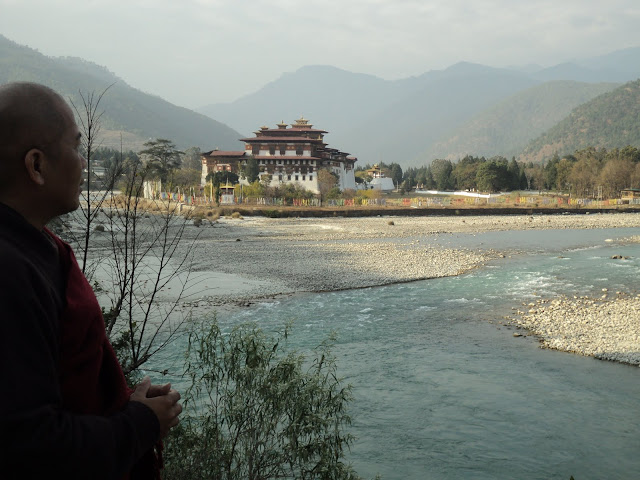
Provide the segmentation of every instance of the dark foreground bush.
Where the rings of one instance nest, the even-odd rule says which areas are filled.
[[[186,479],[254,480],[280,478],[303,479],[359,479],[357,475],[343,458],[353,438],[343,429],[351,423],[346,407],[352,397],[350,386],[344,385],[337,376],[335,360],[329,350],[329,341],[317,347],[312,359],[286,349],[280,344],[288,338],[286,329],[281,339],[271,338],[254,325],[237,326],[228,334],[223,334],[215,321],[209,325],[196,330],[190,335],[186,374],[192,384],[183,397],[184,411],[181,422],[166,442],[164,478],[169,480]]]

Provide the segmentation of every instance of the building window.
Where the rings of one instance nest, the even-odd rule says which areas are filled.
[[[296,155],[301,156],[303,155],[303,148],[301,147],[297,147],[296,150]]]
[[[269,147],[269,151],[270,155],[275,155],[275,147],[276,146],[272,145],[270,146]]]
[[[312,181],[313,180],[313,176],[311,174],[309,177],[309,181]]]
[[[259,146],[257,145],[253,145],[252,148],[252,154],[254,155],[258,155],[259,153]]]
[[[281,175],[278,176],[280,182],[281,181],[283,180],[283,176]]]
[[[298,181],[299,180],[299,176],[297,175],[295,175],[295,181]]]
[[[304,174],[302,177],[303,182],[304,181],[306,180],[306,176]]]
[[[286,145],[281,145],[280,148],[280,155],[285,155],[286,153]]]
[[[291,181],[291,175],[288,175],[287,179],[289,180],[287,181]]]

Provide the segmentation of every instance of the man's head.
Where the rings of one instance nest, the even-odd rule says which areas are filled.
[[[18,211],[37,227],[54,217],[77,208],[83,171],[87,164],[79,152],[80,134],[71,110],[62,97],[48,87],[31,83],[12,83],[0,87],[0,200]]]

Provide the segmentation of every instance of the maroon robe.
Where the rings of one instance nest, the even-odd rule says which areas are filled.
[[[124,374],[106,334],[102,312],[92,288],[82,272],[69,245],[47,230],[57,245],[63,274],[66,280],[65,307],[60,319],[60,383],[64,409],[74,413],[107,416],[121,410],[126,405],[133,390],[128,387]],[[155,449],[145,453],[129,475],[124,478],[159,479],[162,444],[159,442]]]

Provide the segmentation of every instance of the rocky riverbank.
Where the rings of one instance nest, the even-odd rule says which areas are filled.
[[[524,308],[518,311],[516,315],[510,318],[511,323],[529,331],[538,337],[544,347],[634,365],[640,365],[640,296],[628,296],[617,291],[611,299],[606,291],[601,298],[576,297],[572,298],[563,297],[551,300],[541,299],[534,303],[523,304]]]
[[[640,213],[608,213],[604,214],[554,215],[435,216],[424,217],[290,218],[242,217],[236,214],[220,218],[203,216],[189,219],[174,253],[174,262],[192,255],[189,287],[178,303],[183,314],[206,315],[214,309],[233,308],[296,293],[364,288],[462,274],[493,260],[520,254],[525,247],[514,241],[511,248],[494,248],[490,241],[475,240],[475,234],[500,231],[532,231],[532,237],[544,242],[544,238],[534,231],[571,229],[579,236],[581,230],[609,228],[640,228]],[[577,298],[541,299],[522,308],[509,322],[538,336],[546,347],[640,366],[640,297],[604,292],[604,298]],[[177,284],[164,290],[154,301],[172,304],[183,287]],[[97,230],[96,251],[100,255],[110,255],[110,236]],[[619,244],[640,242],[635,230],[628,230],[625,238],[598,238]],[[147,212],[140,219],[142,228],[155,217]],[[66,230],[81,230],[81,224],[70,223]],[[98,279],[106,285],[111,280],[107,277]]]
[[[196,246],[200,252],[195,270],[220,272],[227,280],[218,282],[218,287],[233,286],[217,292],[215,282],[198,300],[203,307],[244,305],[276,295],[358,288],[461,274],[497,258],[517,254],[517,251],[498,251],[484,244],[469,248],[446,248],[434,245],[433,239],[457,233],[477,233],[493,231],[640,227],[640,214],[612,214],[580,215],[445,217],[390,217],[299,219],[272,219],[261,217],[236,218],[224,217],[213,223],[205,220],[199,230],[191,226],[188,234],[200,233]],[[605,298],[574,298],[542,299],[524,306],[509,322],[539,337],[544,347],[636,365],[640,365],[640,298],[602,292]],[[637,242],[640,237],[631,236],[614,241]]]
[[[282,219],[276,220],[258,217],[242,219],[223,218],[201,230],[195,246],[199,251],[198,262],[194,265],[195,271],[215,271],[248,279],[259,280],[261,284],[218,295],[212,288],[205,299],[213,305],[246,304],[257,299],[283,294],[329,291],[359,288],[455,275],[468,271],[502,254],[487,248],[475,251],[459,248],[446,248],[429,245],[429,235],[440,233],[442,226],[425,224],[414,219]]]
[[[517,253],[493,250],[489,244],[465,248],[435,246],[433,240],[455,233],[475,233],[495,231],[559,229],[584,229],[626,227],[640,227],[640,214],[613,213],[588,215],[536,215],[449,217],[294,218],[276,219],[261,217],[234,218],[224,217],[212,222],[205,218],[200,227],[191,226],[185,233],[187,238],[200,234],[194,246],[198,251],[195,271],[211,271],[236,276],[238,288],[218,292],[210,284],[203,298],[210,305],[245,304],[255,299],[298,292],[314,292],[366,287],[460,274],[483,264],[492,259]]]

